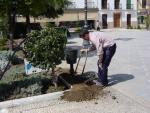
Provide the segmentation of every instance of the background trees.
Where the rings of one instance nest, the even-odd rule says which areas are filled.
[[[10,39],[9,48],[11,51],[13,47],[13,42],[15,26],[16,15],[20,15],[26,18],[26,29],[27,33],[29,33],[31,29],[30,28],[30,17],[32,17],[45,16],[50,18],[54,18],[63,13],[64,8],[69,4],[69,1],[67,0],[0,0],[0,17],[7,17],[8,29],[8,38]]]

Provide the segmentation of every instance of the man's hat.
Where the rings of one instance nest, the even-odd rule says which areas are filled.
[[[84,37],[84,35],[89,33],[90,32],[86,29],[85,29],[81,30],[81,32],[79,34],[80,37]]]

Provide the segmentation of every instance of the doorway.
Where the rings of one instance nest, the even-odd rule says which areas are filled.
[[[120,13],[115,13],[114,16],[114,27],[116,28],[120,27]]]
[[[106,29],[108,27],[107,20],[107,14],[102,14],[102,28]]]
[[[127,27],[130,27],[131,25],[131,14],[127,14]]]

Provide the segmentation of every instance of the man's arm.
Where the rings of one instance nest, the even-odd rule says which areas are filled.
[[[103,52],[104,54],[103,49],[103,44],[101,42],[98,48],[97,53],[99,57],[99,67],[102,69],[103,56]]]

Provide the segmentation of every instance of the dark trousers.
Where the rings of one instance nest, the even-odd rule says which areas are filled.
[[[112,45],[114,46],[103,48],[104,54],[103,54],[102,69],[99,67],[99,60],[97,64],[98,66],[98,77],[99,77],[98,81],[102,83],[103,85],[107,85],[108,83],[108,77],[107,79],[108,75],[108,67],[110,63],[112,58],[114,55],[116,51],[116,44]]]

